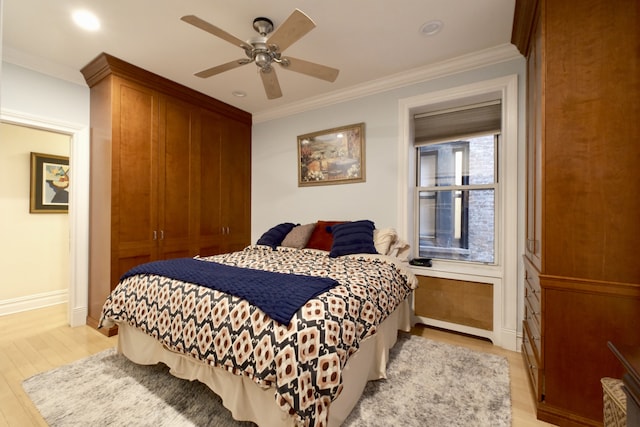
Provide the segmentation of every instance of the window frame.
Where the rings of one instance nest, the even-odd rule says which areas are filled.
[[[413,115],[424,112],[426,108],[460,105],[463,100],[468,104],[500,98],[502,105],[502,116],[500,154],[498,172],[502,187],[496,219],[497,224],[495,264],[490,265],[433,260],[431,269],[415,268],[418,270],[450,277],[461,275],[471,278],[493,278],[497,280],[506,280],[512,283],[518,283],[519,255],[522,242],[519,233],[522,213],[518,209],[518,190],[523,184],[521,174],[517,171],[523,167],[524,160],[519,157],[518,152],[523,144],[519,137],[519,122],[523,120],[519,111],[518,102],[521,85],[518,74],[508,74],[491,79],[479,81],[428,92],[399,99],[398,118],[398,136],[397,223],[397,229],[400,236],[410,242],[414,231],[414,205],[413,188],[415,172],[415,161]],[[409,258],[417,257],[416,249],[412,246]],[[499,299],[499,295],[493,295]]]

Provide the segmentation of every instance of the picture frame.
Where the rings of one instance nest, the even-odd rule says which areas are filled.
[[[365,123],[357,123],[297,136],[298,156],[298,187],[365,182]]]
[[[30,213],[68,213],[69,203],[69,192],[70,178],[69,157],[55,155],[31,152],[31,161],[30,170],[31,174],[30,185]]]

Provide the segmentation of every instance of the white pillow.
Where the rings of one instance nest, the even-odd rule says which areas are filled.
[[[397,232],[392,228],[385,228],[383,229],[375,229],[373,234],[373,238],[375,247],[379,254],[388,255],[390,251],[392,244],[396,241],[397,237]]]

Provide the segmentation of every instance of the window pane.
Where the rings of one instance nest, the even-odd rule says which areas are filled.
[[[495,134],[474,138],[469,140],[469,159],[468,163],[469,171],[469,180],[468,184],[475,185],[490,184],[495,183]]]
[[[447,142],[422,146],[418,147],[419,161],[417,186],[426,187],[452,185],[482,185],[495,183],[495,134],[491,134],[463,140]]]
[[[419,233],[421,241],[430,242],[431,246],[435,244],[436,228],[435,230],[436,218],[436,201],[435,192],[420,192],[419,201],[420,220],[419,221]]]
[[[419,186],[424,187],[430,187],[436,185],[436,178],[437,156],[437,152],[426,152],[420,154],[419,176],[418,179]]]
[[[419,257],[425,257],[490,263],[494,263],[494,246],[495,224],[494,211],[495,199],[494,190],[447,191],[420,192]]]

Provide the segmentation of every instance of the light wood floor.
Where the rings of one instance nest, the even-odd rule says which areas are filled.
[[[47,426],[23,390],[21,384],[23,380],[33,375],[91,355],[116,345],[117,337],[108,338],[88,326],[72,328],[67,325],[66,305],[57,305],[51,307],[0,317],[0,426],[22,427],[33,426]],[[486,341],[433,329],[417,327],[414,333],[439,341],[505,356],[508,360],[510,367],[513,427],[542,426],[551,425],[535,419],[534,405],[527,380],[525,367],[520,354],[499,348]]]

